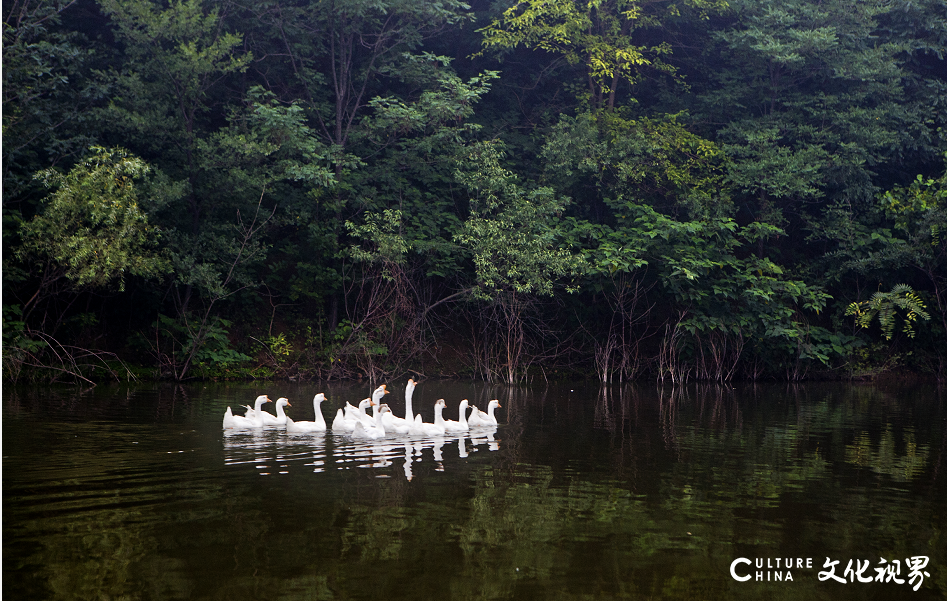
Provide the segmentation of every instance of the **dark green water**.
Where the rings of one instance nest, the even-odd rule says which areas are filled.
[[[311,396],[326,391],[325,415],[330,422],[337,406],[369,396],[368,386],[273,384],[95,388],[91,390],[3,388],[3,599],[437,599],[947,599],[947,410],[943,393],[934,389],[835,385],[660,388],[650,384],[602,389],[596,384],[491,389],[470,383],[426,381],[415,392],[414,406],[431,422],[436,398],[447,398],[446,418],[455,419],[460,398],[485,407],[490,397],[501,400],[498,429],[434,439],[392,437],[372,443],[335,435],[288,435],[275,427],[258,433],[223,433],[220,422],[226,406],[243,406],[262,393],[291,398],[294,419],[313,420]],[[403,382],[390,382],[386,401],[403,416]],[[874,581],[882,559],[897,568],[902,583]],[[926,556],[925,577],[911,579],[906,559]],[[828,558],[846,583],[818,579]],[[850,561],[868,583],[844,575]],[[731,563],[740,558],[735,574],[752,576],[742,583],[731,577]]]

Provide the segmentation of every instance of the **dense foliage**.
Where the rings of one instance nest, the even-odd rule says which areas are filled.
[[[722,1],[553,0],[487,3],[415,0],[15,0],[3,6],[3,377],[102,378],[142,367],[158,377],[383,377],[412,371],[510,382],[574,371],[609,381],[642,377],[688,379],[859,377],[898,367],[947,378],[947,5],[938,0]]]

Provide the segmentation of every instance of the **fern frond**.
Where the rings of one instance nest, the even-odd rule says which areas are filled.
[[[906,312],[903,331],[909,338],[913,338],[915,334],[913,325],[919,317],[924,320],[929,320],[929,315],[926,311],[926,306],[918,295],[907,284],[898,284],[889,292],[875,292],[870,300],[851,303],[846,309],[845,315],[854,315],[857,323],[860,327],[868,328],[876,315],[886,341],[890,340],[894,332],[896,310],[900,309]]]

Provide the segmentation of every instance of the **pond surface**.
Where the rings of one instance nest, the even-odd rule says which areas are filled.
[[[446,418],[456,419],[459,400],[466,398],[483,408],[492,397],[501,401],[498,428],[439,438],[397,437],[366,443],[335,434],[289,435],[277,427],[246,433],[223,432],[221,422],[226,406],[243,407],[260,394],[291,399],[290,417],[313,420],[312,395],[325,391],[324,413],[330,424],[337,408],[369,396],[367,384],[289,384],[99,387],[89,390],[3,388],[3,595],[5,599],[307,599],[946,599],[947,591],[947,412],[943,392],[923,387],[738,385],[679,388],[643,384],[602,388],[597,383],[511,388],[429,380],[418,385],[413,405],[430,423],[436,398],[447,399]],[[387,401],[397,416],[404,412],[403,382],[390,382]]]

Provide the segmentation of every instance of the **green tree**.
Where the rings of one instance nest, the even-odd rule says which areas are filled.
[[[614,109],[619,82],[636,83],[646,71],[674,74],[676,69],[663,58],[671,53],[671,45],[663,41],[648,45],[647,41],[635,39],[640,31],[661,27],[665,18],[679,15],[680,8],[695,9],[701,14],[727,6],[724,0],[689,0],[679,5],[665,6],[659,2],[631,0],[557,0],[545,1],[521,0],[482,30],[484,50],[505,51],[520,46],[560,55],[573,65],[583,65],[591,107]]]
[[[822,289],[790,275],[787,268],[762,251],[768,240],[785,233],[778,226],[758,220],[742,226],[734,219],[728,181],[730,162],[719,146],[688,131],[675,118],[629,120],[611,112],[564,117],[548,137],[543,154],[547,162],[547,178],[565,189],[582,195],[587,206],[601,209],[586,212],[576,223],[575,236],[582,241],[590,267],[582,289],[639,304],[640,298],[626,295],[625,288],[652,289],[656,283],[671,302],[650,316],[663,320],[665,338],[658,351],[665,356],[671,378],[686,377],[689,369],[700,379],[727,380],[735,376],[745,348],[772,349],[768,359],[774,363],[798,358],[827,360],[825,353],[815,353],[808,340],[811,330],[800,316],[802,310],[821,311],[828,297]],[[643,316],[631,314],[617,300],[606,320],[609,330],[595,335],[596,356],[606,365],[608,352],[626,355],[615,364],[631,365],[627,356],[637,342],[624,335],[622,345],[615,345],[615,329],[627,321],[644,325]],[[640,329],[640,337],[648,335],[647,327]],[[619,281],[623,290],[611,288]]]
[[[344,176],[341,187],[348,198],[346,210],[353,215],[344,221],[348,243],[347,252],[338,254],[338,263],[345,262],[345,304],[352,327],[344,331],[343,349],[385,349],[381,362],[364,360],[374,371],[401,372],[417,359],[429,341],[431,309],[464,297],[451,287],[462,278],[462,253],[452,238],[461,225],[456,209],[453,157],[464,149],[465,142],[476,135],[478,126],[469,121],[483,95],[487,93],[496,74],[488,72],[463,80],[451,69],[449,59],[428,54],[403,56],[404,66],[398,79],[413,88],[412,93],[374,97],[350,148],[372,159]]]
[[[490,299],[499,291],[511,291],[516,293],[550,295],[557,281],[566,276],[578,273],[581,269],[581,260],[559,244],[562,234],[556,219],[569,200],[558,196],[547,186],[524,191],[515,174],[501,166],[502,145],[496,141],[472,145],[458,173],[458,179],[472,194],[470,201],[470,215],[455,240],[470,252],[476,271],[475,297]]]
[[[701,60],[720,62],[719,69],[702,71],[690,80],[697,93],[690,108],[695,120],[722,124],[710,135],[734,161],[729,174],[739,206],[749,219],[762,219],[785,226],[791,236],[781,242],[804,246],[801,229],[819,229],[826,207],[859,208],[870,205],[878,189],[876,173],[881,169],[901,169],[915,160],[929,161],[938,155],[934,120],[929,118],[929,104],[905,89],[910,74],[904,70],[904,53],[910,47],[903,37],[878,36],[879,24],[898,8],[887,2],[863,2],[854,7],[850,3],[797,1],[778,4],[735,1],[731,19],[722,20],[713,33],[714,42]]]
[[[476,99],[464,98],[460,79],[451,82],[446,59],[418,51],[426,40],[454,29],[469,18],[469,6],[462,2],[373,1],[349,0],[302,2],[273,1],[246,6],[230,18],[247,32],[246,43],[258,58],[251,72],[283,101],[304,107],[307,123],[332,152],[335,183],[329,190],[285,197],[283,206],[294,215],[294,233],[276,244],[283,263],[268,285],[290,291],[289,299],[307,314],[323,314],[331,331],[347,312],[345,282],[340,266],[350,245],[345,222],[359,222],[363,211],[377,212],[396,207],[412,219],[416,215],[442,220],[442,210],[428,210],[417,213],[404,202],[418,203],[422,195],[428,203],[443,205],[447,199],[436,188],[451,180],[451,173],[433,157],[450,149],[431,147],[438,139],[433,130],[449,131],[444,122],[461,125]],[[438,112],[437,103],[451,104],[452,89],[460,92],[449,112]],[[416,185],[419,178],[435,184],[429,188]],[[412,151],[413,141],[422,140],[420,149]],[[440,230],[429,238],[442,237]]]
[[[33,0],[15,0],[3,4],[3,78],[2,95],[3,117],[3,201],[5,216],[30,190],[33,175],[37,170],[79,158],[96,140],[90,120],[91,109],[100,105],[109,87],[92,69],[97,53],[89,39],[62,26],[63,15],[76,12],[76,0],[39,1]]]
[[[899,243],[891,244],[882,257],[896,267],[909,266],[918,271],[931,287],[931,293],[941,318],[942,335],[947,337],[947,171],[938,179],[919,176],[907,187],[896,187],[882,196],[880,202],[887,216],[894,221],[894,229],[900,238]]]
[[[23,304],[23,319],[52,295],[89,287],[105,287],[114,284],[123,291],[126,276],[156,277],[166,271],[169,263],[157,253],[158,229],[149,222],[147,214],[139,205],[134,180],[144,177],[150,169],[141,159],[131,156],[124,150],[93,147],[91,156],[83,160],[66,175],[50,168],[35,176],[48,188],[53,189],[39,214],[21,227],[22,244],[17,251],[17,258],[25,263],[38,280],[35,292]]]
[[[289,64],[280,67],[287,70],[284,80],[292,86],[293,98],[305,102],[326,142],[346,149],[354,133],[360,130],[360,119],[377,93],[378,79],[398,72],[405,58],[426,39],[468,19],[469,5],[455,0],[444,2],[401,0],[319,0],[305,3],[267,2],[248,7],[249,18],[261,25],[248,37],[248,42],[268,63],[278,57],[288,58]]]
[[[569,201],[547,187],[525,188],[521,186],[516,175],[502,166],[503,148],[499,142],[484,142],[471,146],[457,173],[458,181],[470,191],[470,214],[454,240],[469,253],[475,271],[471,297],[488,303],[489,312],[483,316],[483,325],[492,327],[482,341],[482,368],[489,381],[501,373],[502,380],[512,383],[526,375],[524,371],[534,356],[530,354],[527,315],[534,297],[539,295],[552,296],[555,287],[568,277],[577,275],[585,268],[581,256],[562,244],[565,238],[559,217]],[[566,291],[576,290],[567,284]]]
[[[274,227],[277,202],[282,195],[304,195],[335,181],[329,165],[345,158],[333,157],[309,126],[298,103],[279,103],[270,93],[255,87],[231,90],[238,76],[243,77],[253,57],[243,49],[243,34],[232,31],[227,20],[229,6],[190,0],[165,6],[146,0],[103,0],[102,9],[109,16],[124,57],[112,75],[120,92],[103,115],[107,134],[128,140],[153,159],[159,171],[154,193],[162,199],[154,217],[163,227],[175,275],[168,288],[178,326],[164,329],[172,341],[168,353],[152,349],[172,367],[176,379],[184,378],[219,320],[219,303],[261,283],[259,271],[268,252],[267,229]]]

